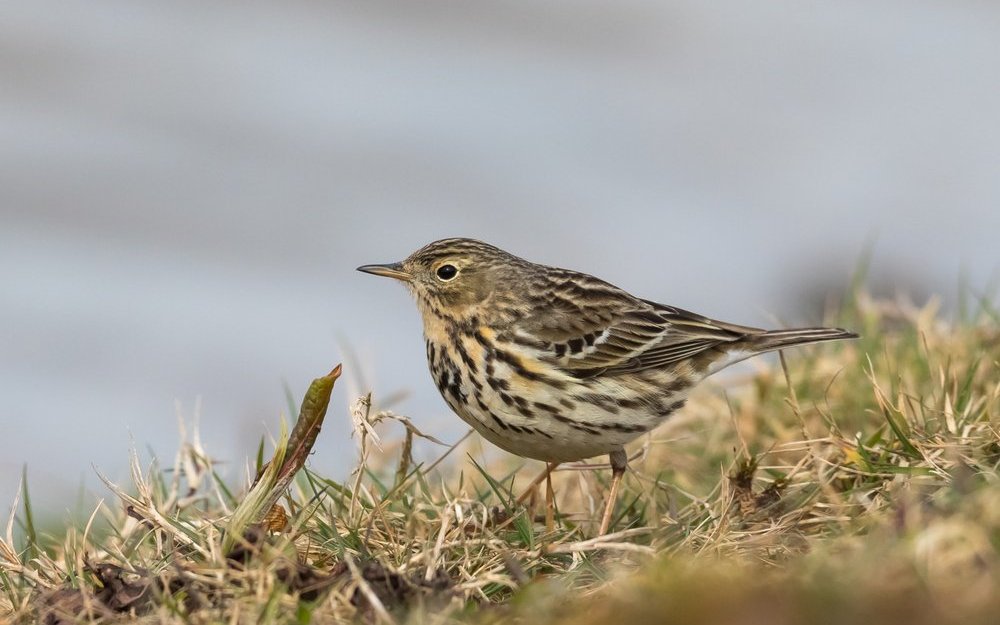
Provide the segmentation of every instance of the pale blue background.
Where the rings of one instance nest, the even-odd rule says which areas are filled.
[[[353,271],[361,263],[397,260],[428,240],[456,234],[483,238],[533,259],[589,271],[643,295],[737,322],[816,321],[823,293],[843,286],[868,240],[875,240],[873,270],[883,285],[954,296],[963,270],[973,285],[985,286],[1000,264],[996,244],[1000,223],[1000,3],[963,1],[614,2],[537,0],[530,2],[54,2],[0,2],[0,502],[9,502],[22,464],[28,462],[34,495],[59,511],[82,481],[103,497],[90,463],[122,480],[130,441],[171,458],[176,444],[175,400],[189,417],[201,397],[203,437],[209,450],[236,469],[284,408],[283,379],[299,396],[309,380],[344,358],[345,343],[357,353],[367,380],[383,395],[406,388],[410,397],[396,407],[429,432],[451,441],[462,431],[426,376],[418,317],[402,288]],[[352,393],[340,386],[313,463],[342,477],[354,454],[345,410]]]

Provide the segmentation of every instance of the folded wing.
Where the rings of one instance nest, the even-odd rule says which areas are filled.
[[[604,373],[632,372],[668,366],[697,356],[703,352],[765,332],[759,329],[720,322],[677,308],[635,298],[618,288],[593,278],[581,283],[577,281],[570,285],[556,284],[547,295],[548,302],[520,321],[517,340],[536,348],[543,359],[578,377],[587,377]]]

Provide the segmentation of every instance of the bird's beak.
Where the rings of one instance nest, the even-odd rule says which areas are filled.
[[[401,263],[392,263],[388,264],[374,264],[359,266],[357,270],[363,272],[380,276],[388,277],[407,282],[411,281],[411,275],[404,270]]]

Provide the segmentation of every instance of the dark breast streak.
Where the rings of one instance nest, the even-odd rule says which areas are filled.
[[[427,358],[432,377],[443,398],[452,410],[465,421],[477,429],[485,428],[499,435],[501,429],[508,429],[503,421],[491,413],[482,396],[483,384],[479,380],[482,363],[476,362],[464,347],[458,333],[453,330],[448,332],[447,341],[443,343],[426,339]]]
[[[624,434],[631,439],[653,428],[681,407],[684,401],[675,394],[691,383],[688,379],[665,379],[662,388],[654,384],[630,399],[568,388],[564,382],[533,368],[526,367],[514,344],[496,344],[492,338],[498,334],[475,325],[451,323],[446,331],[426,339],[427,357],[432,377],[444,400],[457,415],[482,433],[489,432],[501,440],[509,440],[512,435],[519,434],[552,439],[556,422],[587,437],[601,438],[602,432]],[[519,396],[507,377],[501,377],[500,371],[507,371],[507,375],[547,386],[561,398],[548,403]],[[602,419],[581,419],[577,412],[588,407],[598,407],[607,415]],[[509,447],[495,440],[501,446],[517,454],[517,449]],[[518,414],[518,422],[512,422],[509,414]],[[501,403],[500,409],[490,408]]]

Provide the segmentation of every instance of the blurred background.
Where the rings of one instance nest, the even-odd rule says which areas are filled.
[[[276,432],[287,389],[298,399],[310,381],[353,352],[358,363],[337,390],[312,465],[344,478],[355,457],[346,406],[360,391],[409,392],[395,407],[429,433],[451,442],[465,431],[429,382],[416,310],[401,286],[353,271],[361,263],[397,261],[426,242],[454,234],[484,239],[527,258],[591,272],[646,297],[743,324],[819,322],[825,295],[843,289],[865,249],[872,248],[872,283],[886,291],[955,298],[961,280],[985,289],[1000,265],[1000,3],[889,1],[711,3],[684,1],[384,2],[29,1],[0,3],[0,502],[10,503],[25,462],[35,502],[56,512],[72,507],[77,494],[107,496],[90,466],[123,481],[130,444],[173,462],[178,416],[199,417],[204,446],[237,474],[263,432]]]

